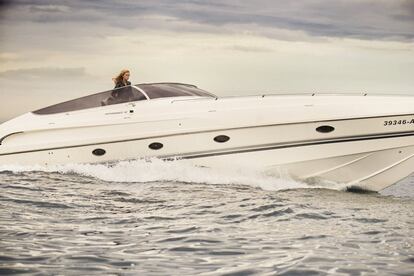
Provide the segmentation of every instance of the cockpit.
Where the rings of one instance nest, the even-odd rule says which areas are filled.
[[[153,83],[149,84],[141,84],[122,87],[72,100],[54,105],[34,111],[34,114],[42,115],[68,112],[104,106],[139,101],[155,99],[159,98],[192,96],[197,97],[216,97],[215,95],[200,89],[193,85],[174,83]]]

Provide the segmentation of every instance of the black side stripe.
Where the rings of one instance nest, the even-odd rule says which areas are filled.
[[[341,143],[361,141],[373,140],[393,138],[397,138],[410,136],[414,136],[414,132],[409,132],[407,133],[403,133],[396,135],[389,135],[358,137],[353,137],[345,139],[336,139],[313,141],[303,142],[299,143],[281,144],[275,144],[272,146],[259,147],[255,148],[241,149],[228,151],[214,152],[200,153],[184,155],[176,157],[182,159],[193,159],[207,157],[212,157],[216,156],[234,154],[254,152],[259,151],[263,151],[280,149],[298,147],[319,145],[328,144]],[[169,159],[174,158],[173,156],[166,156],[161,158]]]
[[[183,155],[174,155],[158,156],[159,158],[168,159],[177,157],[184,159],[189,159],[214,156],[249,152],[270,150],[286,148],[325,144],[349,142],[380,139],[395,138],[411,136],[414,136],[414,130],[409,132],[386,133],[360,136],[351,136],[339,138],[334,138],[319,140],[298,141],[291,143],[280,143],[261,145],[254,147],[255,148],[249,147],[235,148],[224,151],[216,152],[213,151],[190,153]],[[78,145],[41,149],[31,150],[0,154],[0,156],[12,155],[45,151],[64,149],[75,148],[90,146],[128,142],[140,140],[151,139],[153,138],[141,138],[107,142]]]
[[[24,133],[22,131],[20,132],[14,132],[6,135],[0,138],[0,146],[2,143],[6,138],[16,134]]]

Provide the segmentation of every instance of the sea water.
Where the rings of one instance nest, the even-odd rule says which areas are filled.
[[[414,275],[414,176],[380,193],[361,194],[346,192],[341,184],[310,185],[284,177],[271,176],[244,168],[228,168],[220,170],[196,167],[186,163],[141,160],[105,165],[71,165],[48,167],[26,167],[6,166],[0,167],[0,275],[22,274],[35,275],[324,275]]]

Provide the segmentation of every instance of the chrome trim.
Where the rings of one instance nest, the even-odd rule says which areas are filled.
[[[145,96],[147,100],[150,100],[149,96],[147,95],[145,91],[140,88],[136,85],[130,85],[135,88]],[[135,102],[137,101],[132,101]],[[126,102],[129,103],[131,102]]]

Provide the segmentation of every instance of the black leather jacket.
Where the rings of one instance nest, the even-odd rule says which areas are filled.
[[[130,83],[128,80],[126,85],[121,81],[119,82],[117,82],[114,88],[119,88],[124,86],[131,85],[131,81]]]

